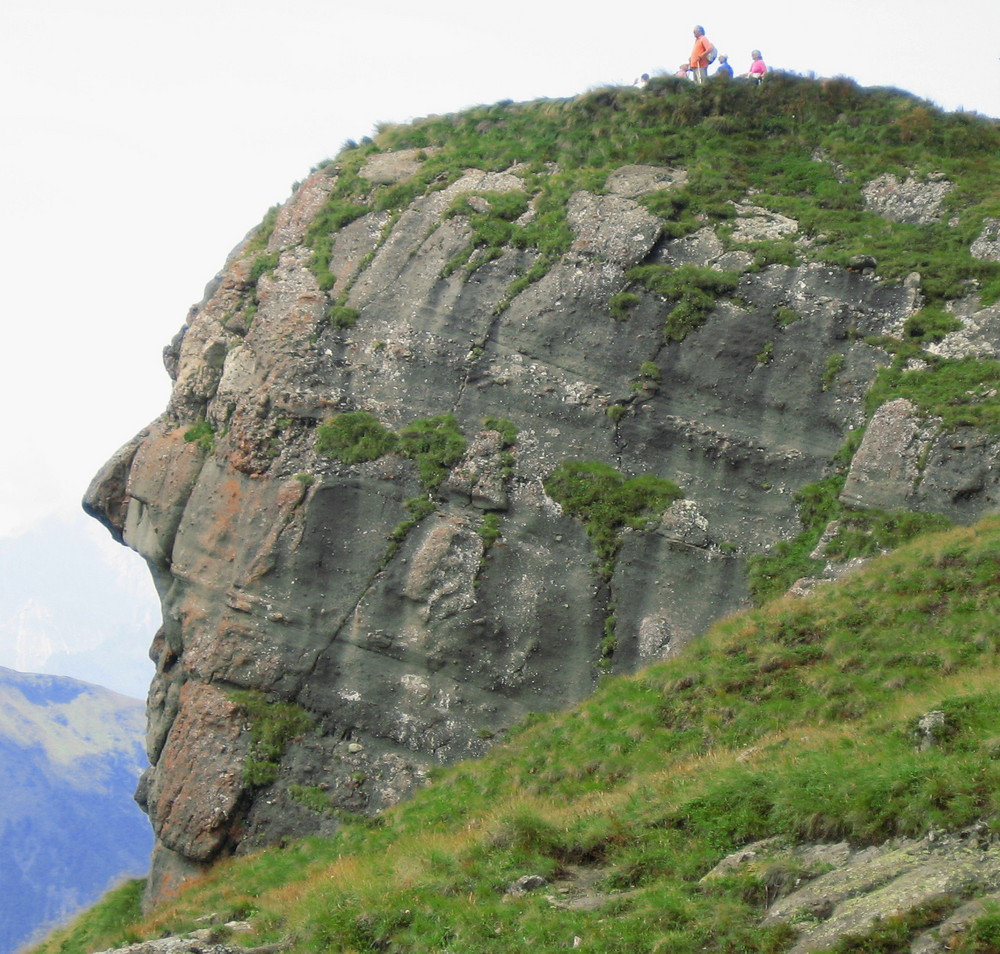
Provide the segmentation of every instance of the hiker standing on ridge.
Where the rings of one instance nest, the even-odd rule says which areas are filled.
[[[705,32],[703,26],[697,25],[693,30],[695,41],[689,60],[689,68],[696,83],[704,83],[707,77],[707,70],[710,63],[709,52],[715,49],[705,36]]]

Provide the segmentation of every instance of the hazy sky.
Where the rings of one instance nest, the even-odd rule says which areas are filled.
[[[0,187],[2,194],[3,339],[0,345],[0,536],[21,532],[52,512],[75,511],[92,474],[115,450],[163,409],[169,389],[160,354],[233,245],[319,161],[336,153],[344,141],[369,135],[375,125],[497,101],[569,96],[609,83],[629,84],[641,72],[672,71],[687,55],[697,21],[739,72],[749,67],[749,50],[759,46],[769,66],[908,89],[941,105],[1000,116],[1000,4],[995,0],[865,0],[819,3],[716,0],[705,5],[639,1],[603,7],[549,0],[382,2],[366,5],[329,0],[173,0],[6,0],[0,13]]]

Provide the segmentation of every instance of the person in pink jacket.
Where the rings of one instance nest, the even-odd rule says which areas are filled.
[[[693,30],[695,41],[689,60],[689,68],[696,83],[703,83],[707,77],[707,72],[709,64],[708,53],[713,47],[706,37],[703,26],[697,25]]]
[[[758,50],[753,50],[751,55],[752,57],[752,62],[748,72],[745,76],[758,84],[767,72],[767,68],[762,58],[762,53]]]

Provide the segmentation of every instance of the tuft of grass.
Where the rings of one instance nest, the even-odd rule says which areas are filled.
[[[946,312],[942,305],[938,304],[923,307],[915,314],[909,317],[906,322],[904,332],[907,338],[924,343],[939,341],[948,334],[961,329],[962,324],[955,316]]]
[[[959,359],[934,359],[923,369],[903,370],[897,361],[889,368],[881,369],[866,399],[868,408],[872,411],[886,401],[899,397],[908,398],[925,416],[941,418],[941,430],[949,434],[962,427],[977,427],[993,434],[1000,433],[1000,361],[969,358]]]
[[[335,278],[329,269],[335,234],[344,227],[371,210],[368,206],[349,200],[340,194],[340,190],[351,188],[346,182],[352,182],[349,177],[344,177],[345,184],[331,192],[325,204],[310,224],[303,243],[314,251],[309,265],[321,290],[329,290],[335,285]]]
[[[780,327],[786,327],[802,318],[799,314],[786,306],[781,306],[777,307],[774,314],[774,322]]]
[[[622,292],[612,296],[609,300],[609,309],[612,316],[616,321],[625,321],[629,319],[632,311],[639,302],[639,296],[632,292]]]
[[[390,545],[383,560],[384,567],[395,554],[412,529],[426,517],[435,511],[437,505],[428,497],[416,497],[405,500],[404,507],[410,515],[394,528],[389,537]]]
[[[260,278],[267,274],[273,273],[278,264],[279,258],[279,252],[273,252],[271,253],[263,253],[256,256],[253,261],[248,280],[249,284],[256,285]]]
[[[736,290],[739,280],[739,273],[692,265],[675,267],[660,265],[639,265],[629,270],[628,278],[643,285],[647,289],[672,302],[673,306],[667,314],[664,335],[666,341],[682,341],[687,334],[699,326],[715,306],[719,298],[730,295]]]
[[[472,234],[468,245],[446,265],[444,270],[445,276],[463,265],[470,273],[483,264],[498,257],[508,247],[523,244],[522,234],[523,229],[514,222],[528,210],[528,195],[522,189],[510,192],[479,192],[474,194],[462,194],[453,201],[447,215],[452,216],[461,215],[467,218]],[[479,200],[476,204],[471,204],[475,198]]]
[[[327,791],[319,786],[290,785],[288,790],[289,796],[292,800],[302,805],[310,811],[318,815],[333,815],[337,814],[336,808]]]
[[[759,605],[782,594],[799,578],[820,574],[824,564],[811,556],[823,530],[841,511],[839,496],[846,478],[846,467],[824,480],[802,487],[794,497],[800,508],[800,521],[804,530],[791,540],[777,542],[770,554],[752,557],[748,562],[748,583],[755,602]]]
[[[497,432],[501,435],[503,448],[511,448],[516,444],[518,436],[518,427],[509,419],[490,416],[483,419],[481,425],[484,430],[492,430]]]
[[[680,488],[671,481],[651,475],[645,475],[628,478],[609,465],[599,461],[570,461],[561,463],[544,482],[545,491],[564,508],[566,512],[582,521],[597,553],[600,576],[605,580],[610,580],[620,543],[620,531],[626,527],[637,530],[645,529],[650,516],[659,514],[672,502],[682,496]]]
[[[429,490],[434,490],[439,486],[451,467],[461,459],[466,447],[466,440],[454,415],[446,414],[429,418],[415,420],[399,432],[399,451],[416,462],[421,483]]]
[[[483,542],[484,548],[486,550],[493,546],[502,535],[500,527],[500,516],[495,512],[488,512],[483,515],[478,532]]]
[[[277,219],[282,207],[279,203],[270,207],[265,214],[261,222],[247,241],[245,249],[245,254],[256,255],[265,251],[276,226]]]
[[[348,329],[354,327],[359,317],[359,313],[356,309],[341,305],[331,305],[326,312],[326,319],[332,326],[341,329]]]
[[[826,390],[833,386],[837,376],[843,368],[846,360],[844,355],[840,352],[835,352],[827,357],[822,380],[822,389]]]
[[[874,510],[849,510],[837,517],[837,530],[824,549],[824,555],[844,560],[860,557],[870,557],[896,548],[922,534],[944,530],[951,526],[950,521],[939,515],[909,511],[886,512]]]
[[[662,375],[661,369],[655,362],[649,361],[644,361],[640,366],[640,377],[645,380],[656,383],[660,382]]]
[[[279,771],[281,759],[289,742],[314,726],[312,718],[305,709],[295,703],[277,700],[257,690],[233,690],[229,698],[244,712],[250,723],[250,746],[244,766],[244,779],[247,784],[257,787],[263,787],[275,782]]]

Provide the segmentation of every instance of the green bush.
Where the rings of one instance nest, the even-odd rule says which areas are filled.
[[[400,431],[399,438],[399,451],[416,462],[420,479],[427,489],[432,490],[438,487],[451,467],[461,459],[466,447],[466,440],[454,416],[450,413],[429,418],[416,420]]]
[[[330,324],[339,329],[346,329],[354,327],[359,317],[359,313],[356,309],[345,306],[337,305],[332,305],[327,310],[326,317]]]
[[[211,423],[204,419],[201,419],[185,431],[184,436],[185,442],[194,443],[202,450],[206,453],[213,453],[215,445],[215,432]]]
[[[377,418],[368,412],[357,411],[338,414],[318,426],[315,448],[320,455],[335,458],[346,464],[360,463],[375,460],[397,449],[399,440],[395,434],[379,422]]]

